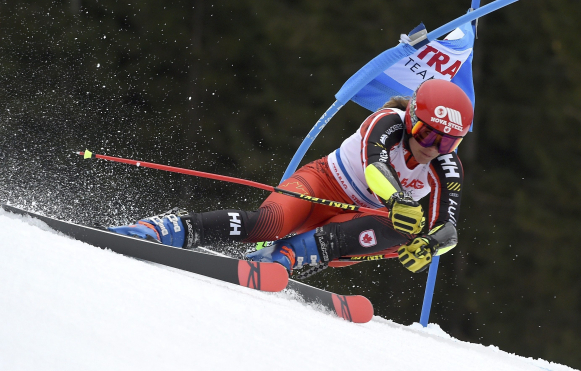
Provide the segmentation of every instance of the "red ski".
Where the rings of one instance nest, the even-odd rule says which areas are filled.
[[[333,312],[339,317],[351,322],[358,323],[367,323],[372,319],[374,312],[373,305],[366,297],[359,295],[340,295],[310,286],[306,284],[293,280],[289,280],[288,288],[296,292],[308,303],[317,303],[322,305]]]
[[[271,263],[255,262],[243,260],[238,260],[238,283],[239,285],[263,291],[274,292],[282,291],[288,285],[288,274],[285,268],[281,265],[277,263]]]

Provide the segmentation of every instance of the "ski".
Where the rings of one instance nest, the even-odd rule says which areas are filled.
[[[312,303],[321,305],[345,320],[356,323],[365,323],[371,320],[374,312],[372,304],[366,297],[358,295],[341,295],[326,291],[288,278],[287,272],[280,264],[274,263],[252,262],[224,256],[207,249],[199,248],[205,252],[177,248],[141,239],[129,237],[104,230],[80,225],[44,216],[8,205],[1,205],[4,210],[20,215],[28,216],[43,221],[52,229],[78,240],[103,249],[109,249],[117,253],[127,256],[176,268],[231,283],[263,291],[274,292],[281,291],[286,288],[295,292],[307,303]]]
[[[287,288],[299,294],[305,302],[310,303],[319,304],[334,313],[339,317],[351,322],[358,323],[367,323],[372,319],[374,312],[373,305],[366,297],[359,295],[341,295],[330,292],[290,279]]]
[[[287,289],[293,291],[298,294],[305,303],[314,304],[319,304],[339,317],[354,323],[366,323],[370,321],[374,314],[374,309],[370,300],[363,296],[359,295],[341,295],[311,286],[289,278]],[[220,256],[224,256],[212,250],[202,247],[198,248],[208,253]]]
[[[7,205],[2,205],[3,209],[9,212],[41,220],[54,230],[78,240],[103,249],[108,249],[123,255],[191,272],[219,280],[262,291],[276,292],[284,290],[288,283],[288,273],[282,265],[275,263],[254,262],[173,247],[141,239],[126,236],[100,229],[80,225],[44,216]]]

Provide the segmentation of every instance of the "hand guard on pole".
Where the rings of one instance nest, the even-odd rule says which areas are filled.
[[[433,256],[439,256],[449,251],[457,245],[457,232],[455,226],[449,221],[435,227],[426,235],[416,237],[407,244],[402,246],[398,250],[398,257],[401,263],[409,270],[415,273],[425,270],[431,263]]]
[[[386,205],[390,210],[390,216],[394,228],[399,231],[411,234],[418,234],[423,230],[425,223],[425,219],[423,209],[420,204],[409,196],[404,194],[404,192],[400,192],[393,194],[387,202]]]
[[[400,261],[406,268],[412,272],[417,273],[426,269],[432,261],[432,246],[430,246],[432,242],[428,237],[417,237],[407,244],[402,246],[398,251],[398,257]]]

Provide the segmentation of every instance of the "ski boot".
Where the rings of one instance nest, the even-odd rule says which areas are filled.
[[[185,213],[175,208],[167,212],[156,216],[139,220],[134,224],[125,226],[109,227],[108,230],[119,234],[128,236],[141,238],[171,246],[183,248],[186,235],[180,216]]]
[[[255,252],[250,253],[246,255],[247,260],[262,262],[276,262],[284,266],[290,274],[293,269],[300,269],[306,264],[315,266],[322,262],[329,262],[329,256],[327,252],[327,239],[325,233],[317,229],[287,238],[276,241],[273,244]]]

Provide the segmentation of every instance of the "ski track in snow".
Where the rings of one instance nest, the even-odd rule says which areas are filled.
[[[507,353],[495,347],[462,342],[449,336],[433,323],[424,328],[418,324],[403,326],[377,316],[368,324],[353,324],[335,317],[315,306],[302,303],[291,293],[264,293],[178,270],[130,258],[77,241],[51,230],[42,222],[0,210],[0,319],[0,370],[139,370],[319,370],[447,370],[550,370],[554,371],[573,370],[566,366]]]

